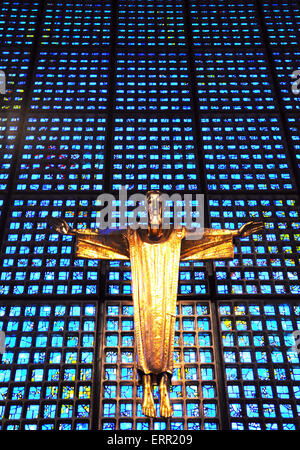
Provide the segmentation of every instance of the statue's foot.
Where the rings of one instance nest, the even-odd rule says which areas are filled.
[[[172,417],[173,415],[173,408],[172,408],[170,399],[168,391],[167,379],[167,375],[163,375],[163,376],[161,380],[159,388],[160,396],[160,416],[163,417]]]
[[[152,393],[152,389],[150,375],[145,375],[144,378],[143,395],[142,408],[142,412],[145,416],[150,417],[156,417],[156,413],[154,401]]]
[[[156,413],[154,401],[152,394],[152,392],[147,390],[144,390],[142,406],[142,412],[145,416],[150,417],[156,417]]]

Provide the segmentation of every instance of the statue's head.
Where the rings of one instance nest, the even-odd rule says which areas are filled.
[[[162,233],[162,222],[163,218],[162,215],[163,211],[162,210],[163,205],[160,196],[161,196],[161,192],[157,190],[152,190],[147,192],[146,197],[147,204],[148,220],[148,234],[152,237],[159,237]]]

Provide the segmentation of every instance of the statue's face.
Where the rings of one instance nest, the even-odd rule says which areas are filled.
[[[162,203],[160,199],[160,192],[158,191],[151,191],[147,193],[148,216],[148,222],[152,230],[153,229],[159,229],[162,223]]]

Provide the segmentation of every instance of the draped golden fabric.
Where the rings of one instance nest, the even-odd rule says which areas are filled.
[[[121,230],[109,230],[109,232],[97,232],[90,230],[82,230],[76,233],[76,256],[84,258],[95,259],[124,260],[129,260],[129,255],[128,242],[126,236],[126,229],[124,234]]]
[[[161,240],[157,243],[147,241],[147,234],[134,230],[128,230],[128,236],[132,276],[134,311],[135,336],[138,360],[138,369],[147,374],[151,373],[158,374],[164,372],[172,373],[173,365],[173,357],[177,293],[179,264],[180,258],[181,241],[184,235],[184,230],[172,230]]]
[[[201,260],[234,259],[234,249],[233,238],[236,232],[234,231],[223,229],[206,229],[203,230],[203,236],[199,239],[183,239],[181,251],[181,261],[192,260]]]

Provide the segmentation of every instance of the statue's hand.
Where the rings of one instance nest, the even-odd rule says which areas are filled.
[[[243,238],[249,236],[262,230],[264,226],[263,223],[264,222],[249,222],[241,227],[238,231],[238,237]]]
[[[58,232],[62,234],[71,234],[71,230],[69,226],[65,220],[63,220],[56,218],[50,218],[49,221],[50,225]]]

